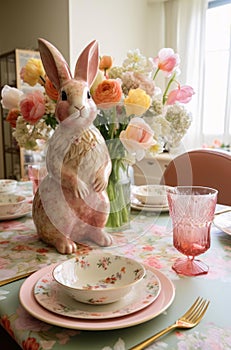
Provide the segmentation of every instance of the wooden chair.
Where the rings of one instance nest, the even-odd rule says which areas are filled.
[[[218,203],[227,205],[231,205],[231,153],[223,151],[203,149],[199,149],[184,153],[171,160],[164,173],[160,183],[172,186],[183,185],[205,186],[214,188],[218,190]]]

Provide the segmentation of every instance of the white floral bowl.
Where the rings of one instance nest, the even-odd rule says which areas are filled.
[[[11,193],[0,193],[0,217],[10,216],[15,214],[19,212],[27,205],[27,201],[25,196],[13,194]]]
[[[144,204],[150,205],[163,206],[167,206],[168,202],[167,203],[167,198],[166,189],[170,186],[160,185],[142,185],[140,186],[135,186],[133,192],[132,192],[134,197]]]
[[[55,280],[63,289],[67,293],[73,298],[78,301],[89,304],[106,304],[114,302],[118,300],[127,294],[135,284],[142,280],[145,275],[145,269],[142,264],[132,259],[104,252],[94,251],[93,252],[70,259],[56,266],[53,271],[53,276]]]
[[[0,193],[5,192],[3,193],[7,192],[11,192],[15,190],[17,185],[17,181],[16,180],[6,179],[0,179]]]

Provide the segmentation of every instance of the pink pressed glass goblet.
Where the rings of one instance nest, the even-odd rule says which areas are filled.
[[[28,167],[28,176],[30,181],[32,181],[33,187],[33,194],[35,195],[39,186],[41,182],[47,174],[47,171],[45,163],[40,163],[36,164],[29,164]]]
[[[171,216],[173,227],[173,244],[176,249],[188,257],[177,259],[172,268],[179,274],[189,276],[194,276],[208,273],[208,266],[200,260],[194,258],[201,254],[202,254],[210,248],[210,230],[214,215],[217,198],[217,190],[208,187],[192,186],[178,186],[167,189],[167,195],[169,206],[170,218]]]

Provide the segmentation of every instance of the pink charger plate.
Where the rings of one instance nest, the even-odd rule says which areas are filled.
[[[156,317],[167,309],[173,302],[175,295],[175,287],[169,278],[160,271],[146,266],[146,269],[149,269],[154,272],[159,279],[161,284],[161,291],[158,297],[151,305],[140,311],[133,314],[113,319],[99,320],[74,319],[64,316],[56,315],[40,306],[37,302],[34,296],[34,285],[39,279],[54,268],[57,264],[53,264],[39,270],[26,279],[20,288],[19,297],[21,304],[30,315],[40,320],[53,325],[71,329],[88,330],[108,330],[117,329],[134,326],[140,324]]]

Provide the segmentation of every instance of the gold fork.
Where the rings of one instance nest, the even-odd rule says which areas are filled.
[[[202,300],[204,299],[199,297],[196,300],[186,313],[181,317],[173,324],[154,335],[142,342],[131,348],[130,350],[142,350],[158,339],[160,337],[174,329],[179,328],[184,328],[186,329],[195,327],[201,320],[205,313],[208,307],[210,302],[206,300]]]
[[[29,272],[24,273],[10,278],[0,281],[0,287],[13,282],[27,277],[31,275],[32,274],[38,270],[36,269],[33,270]]]

